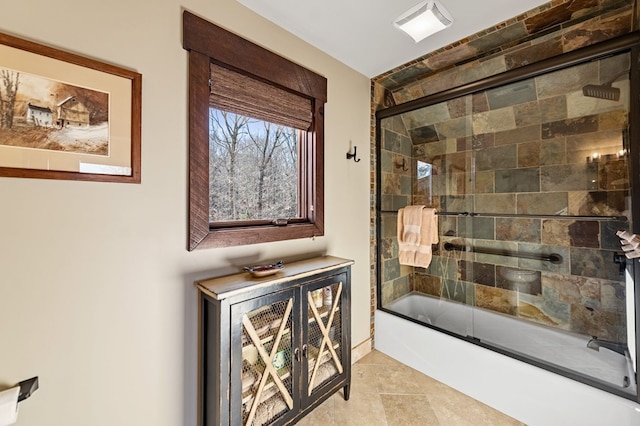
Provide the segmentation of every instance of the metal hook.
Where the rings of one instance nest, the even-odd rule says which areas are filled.
[[[626,263],[627,259],[626,259],[625,255],[614,253],[613,258],[613,262],[618,264],[619,266],[619,275],[620,277],[624,277],[626,269]]]
[[[357,151],[357,147],[355,146],[354,145],[353,154],[350,154],[348,151],[346,154],[346,159],[348,160],[353,158],[355,163],[360,162],[361,159],[356,159]]]
[[[402,160],[402,163],[396,161],[395,163],[394,161],[394,165],[396,168],[400,168],[404,171],[407,171],[408,169],[408,167],[406,165],[406,160],[404,157]]]

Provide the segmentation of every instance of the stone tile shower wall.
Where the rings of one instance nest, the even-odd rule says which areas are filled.
[[[637,27],[637,0],[554,0],[513,18],[460,40],[374,78],[374,105],[387,107],[481,79],[485,77],[516,68],[628,33]]]
[[[519,117],[516,127],[483,130],[478,120],[469,125],[476,131],[475,137],[460,136],[433,142],[434,133],[399,118],[385,120],[381,136],[381,210],[396,210],[407,202],[426,204],[449,210],[501,212],[510,209],[508,202],[514,200],[516,211],[565,213],[611,215],[624,210],[624,191],[615,175],[625,167],[623,162],[593,163],[576,173],[577,166],[564,156],[558,157],[559,149],[624,126],[625,114],[618,111],[604,111],[576,120],[554,115],[563,109],[563,95],[511,105],[514,120]],[[535,270],[537,265],[507,257],[438,251],[429,270],[414,270],[397,264],[396,215],[384,212],[380,218],[381,304],[385,304],[409,291],[421,291],[580,333],[624,341],[624,288],[608,257],[620,244],[613,231],[628,225],[609,221],[490,218],[440,217],[440,238],[444,241],[471,241],[518,250],[545,250],[550,247],[566,259],[561,268],[550,265],[538,268],[539,277],[526,288],[516,289],[502,277],[501,270],[506,266]],[[558,0],[546,4],[372,79],[372,110],[402,103],[627,33],[637,26],[636,0]],[[405,171],[396,166],[404,160],[427,159],[427,155],[440,156],[441,164],[463,167],[447,181],[432,179],[432,191],[448,190],[449,195],[408,200],[407,179],[416,169]],[[448,103],[450,131],[468,127],[469,105]],[[587,185],[576,189],[578,178],[595,175],[601,180],[596,189]],[[476,175],[471,179],[465,171],[475,149]],[[506,116],[488,109],[484,117],[495,123]],[[573,134],[552,137],[570,129],[582,129]],[[593,153],[587,148],[574,154],[586,157]],[[423,190],[424,182],[416,182],[416,194]],[[540,136],[536,138],[531,135],[539,124]]]
[[[414,268],[400,265],[398,259],[397,222],[397,210],[412,203],[413,185],[412,181],[413,165],[413,143],[400,116],[384,119],[381,140],[380,160],[382,173],[381,178],[381,224],[380,231],[381,292],[382,304],[384,305],[411,291],[411,278]]]
[[[576,67],[430,107],[403,116],[413,143],[413,159],[433,165],[433,176],[414,181],[412,204],[431,205],[444,212],[471,212],[487,214],[491,217],[440,216],[440,248],[430,267],[411,276],[410,287],[415,290],[563,329],[614,341],[625,341],[625,292],[618,264],[613,262],[614,253],[621,250],[615,231],[628,228],[628,222],[603,220],[517,217],[500,217],[500,214],[521,214],[599,216],[623,216],[629,214],[629,181],[622,139],[627,127],[627,94],[618,102],[584,97],[581,88],[591,82],[606,81],[629,66],[627,55]],[[462,245],[529,253],[559,253],[563,259],[561,264],[515,257],[445,251],[442,246],[446,242]],[[514,270],[536,271],[534,282],[516,285],[504,276]],[[628,89],[628,79],[616,83],[624,94]]]

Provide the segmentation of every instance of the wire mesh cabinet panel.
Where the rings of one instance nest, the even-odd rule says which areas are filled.
[[[196,283],[201,295],[201,358],[200,399],[201,425],[243,425],[252,426],[293,424],[334,393],[342,389],[344,398],[349,399],[350,373],[350,266],[353,261],[327,256],[292,263],[272,277],[255,278],[242,274],[206,280]]]
[[[232,376],[235,380],[239,371],[241,376],[241,386],[231,386],[232,393],[231,404],[231,423],[246,425],[265,425],[280,419],[285,420],[292,417],[297,411],[298,400],[293,398],[298,394],[297,371],[298,365],[294,357],[294,344],[298,339],[297,327],[292,326],[297,323],[294,319],[297,292],[290,290],[271,295],[265,296],[231,306],[232,335],[240,338],[240,342],[232,341],[231,353],[232,359]]]
[[[345,321],[349,316],[349,289],[347,285],[347,273],[342,273],[308,284],[302,288],[303,320],[303,343],[302,347],[304,395],[305,401],[311,402],[316,394],[324,393],[336,383],[343,383],[348,373],[350,362],[350,346],[348,329],[349,325]],[[349,385],[344,388],[345,399],[349,398]]]

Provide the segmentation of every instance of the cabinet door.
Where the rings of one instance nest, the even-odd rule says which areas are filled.
[[[302,391],[305,405],[314,400],[316,394],[321,393],[336,383],[336,381],[345,379],[348,369],[350,360],[348,330],[346,325],[349,295],[346,274],[340,274],[308,284],[302,287],[303,327],[303,343],[302,352],[304,361],[302,367],[303,387]]]
[[[297,372],[299,363],[295,362],[293,349],[299,338],[296,325],[300,322],[297,297],[298,293],[293,289],[261,297],[231,306],[232,329],[231,346],[231,424],[254,425],[265,425],[275,421],[282,422],[295,415],[299,406]]]

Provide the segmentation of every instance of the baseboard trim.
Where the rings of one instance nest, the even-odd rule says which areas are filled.
[[[352,348],[351,354],[351,358],[352,364],[354,364],[365,356],[372,351],[372,340],[373,339],[369,338]]]

